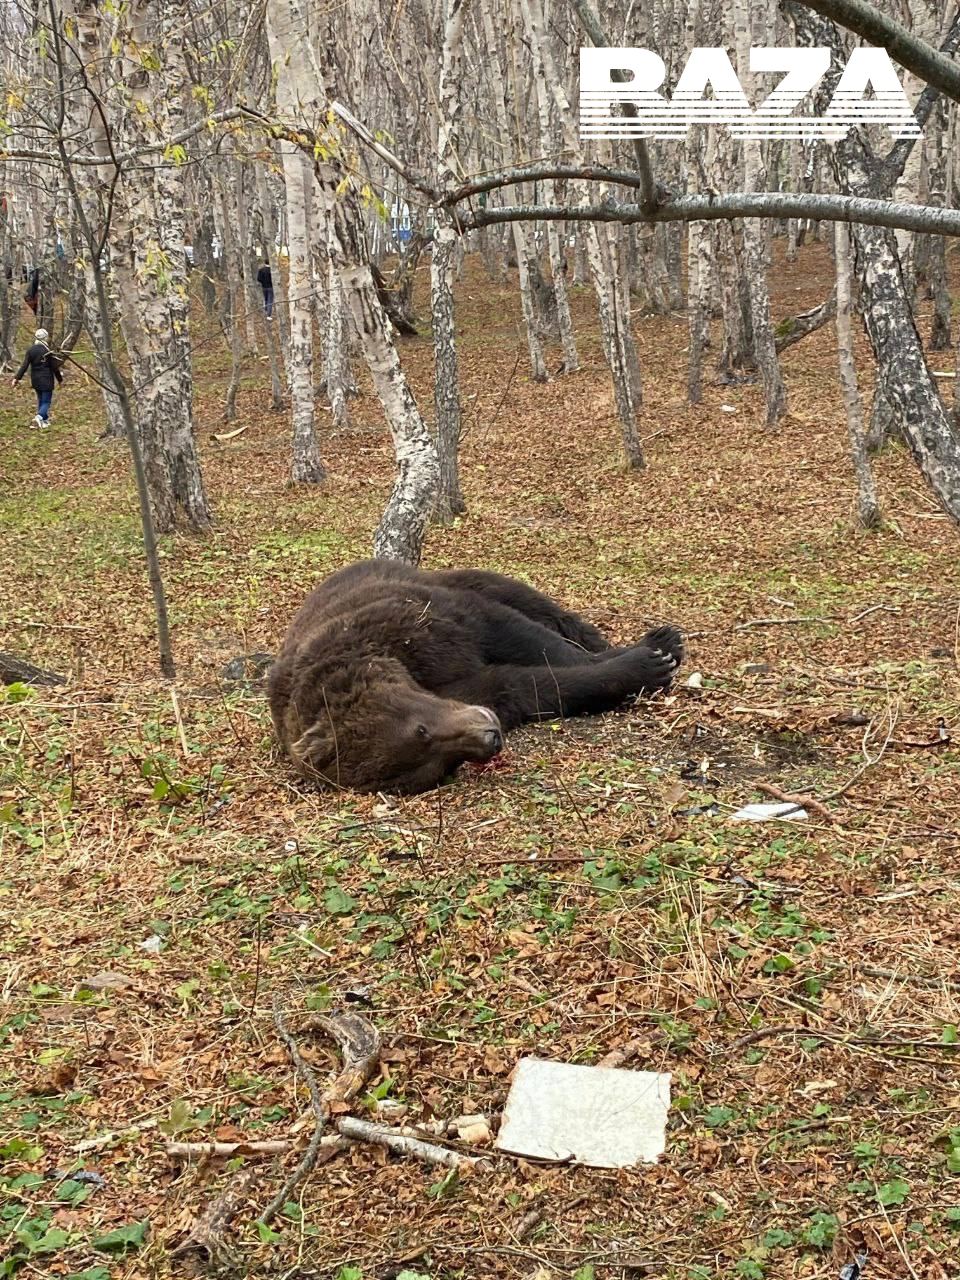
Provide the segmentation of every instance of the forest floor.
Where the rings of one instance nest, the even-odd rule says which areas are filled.
[[[229,359],[206,319],[197,313],[198,438],[217,525],[212,536],[163,538],[185,736],[157,671],[154,629],[126,448],[102,442],[99,391],[71,371],[48,433],[30,432],[31,390],[4,391],[0,413],[0,647],[70,676],[63,687],[8,691],[0,705],[0,1276],[179,1277],[204,1271],[198,1252],[177,1253],[196,1219],[229,1188],[244,1190],[226,1241],[242,1273],[366,1280],[394,1277],[652,1277],[662,1279],[829,1277],[866,1249],[866,1280],[948,1280],[960,1249],[960,670],[960,559],[956,537],[903,448],[891,446],[876,463],[886,526],[858,532],[831,326],[784,354],[791,413],[776,433],[765,430],[758,386],[707,386],[702,407],[685,404],[686,319],[638,316],[648,469],[626,472],[590,294],[573,291],[583,371],[540,387],[529,383],[514,280],[495,286],[472,259],[458,290],[468,513],[454,528],[430,531],[425,566],[477,565],[525,577],[624,641],[667,619],[693,636],[675,693],[607,716],[513,734],[500,769],[467,772],[445,792],[403,801],[310,794],[276,751],[260,693],[221,678],[229,658],[277,648],[291,614],[318,578],[366,554],[394,475],[390,443],[365,377],[347,430],[332,434],[320,414],[329,484],[306,492],[287,486],[288,420],[269,411],[267,364],[250,359],[238,402],[241,436],[217,444]],[[616,1172],[503,1158],[458,1176],[358,1145],[316,1167],[268,1230],[254,1221],[294,1166],[314,1126],[309,1100],[273,1023],[273,1000],[325,1086],[338,1061],[316,1015],[345,1007],[368,1014],[384,1036],[383,1068],[353,1109],[389,1124],[402,1103],[408,1124],[480,1111],[498,1119],[516,1061],[526,1054],[587,1064],[632,1043],[631,1067],[673,1074],[666,1154],[658,1165]],[[830,290],[830,258],[817,243],[774,272],[777,319],[818,303]],[[739,805],[771,798],[758,785],[831,798],[806,821],[731,823]],[[287,1156],[174,1157],[169,1141],[295,1139]],[[431,354],[428,339],[404,341],[402,354],[421,404],[430,406]]]

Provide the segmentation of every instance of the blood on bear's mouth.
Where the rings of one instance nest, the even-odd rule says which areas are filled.
[[[502,751],[485,761],[468,761],[464,764],[472,770],[478,772],[491,772],[500,770],[506,767],[506,753]]]

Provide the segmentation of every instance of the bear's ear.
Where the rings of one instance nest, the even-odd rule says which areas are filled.
[[[312,779],[334,784],[338,784],[337,754],[337,744],[332,724],[318,721],[305,731],[289,748],[291,758],[302,773]]]

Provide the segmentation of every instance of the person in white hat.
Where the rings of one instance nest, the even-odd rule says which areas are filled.
[[[49,334],[44,328],[38,328],[35,333],[35,341],[27,350],[22,366],[12,380],[12,385],[17,386],[29,367],[31,378],[31,383],[37,395],[38,405],[36,416],[31,424],[31,428],[45,428],[49,426],[49,414],[56,382],[62,383],[63,379],[59,364],[48,344]]]

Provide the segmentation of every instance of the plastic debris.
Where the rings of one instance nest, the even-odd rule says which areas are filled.
[[[808,816],[806,810],[794,803],[756,803],[747,805],[731,815],[731,821],[768,821],[776,819],[799,820],[806,820]]]
[[[150,954],[159,954],[163,947],[163,940],[160,935],[156,934],[137,944],[138,948]]]
[[[666,1146],[666,1123],[670,1102],[670,1075],[525,1058],[518,1061],[495,1147],[512,1154],[602,1168],[618,1168],[657,1163]]]
[[[840,1273],[839,1280],[861,1280],[865,1273],[867,1258],[866,1253],[861,1253],[856,1255],[855,1261],[848,1264],[843,1267]]]

